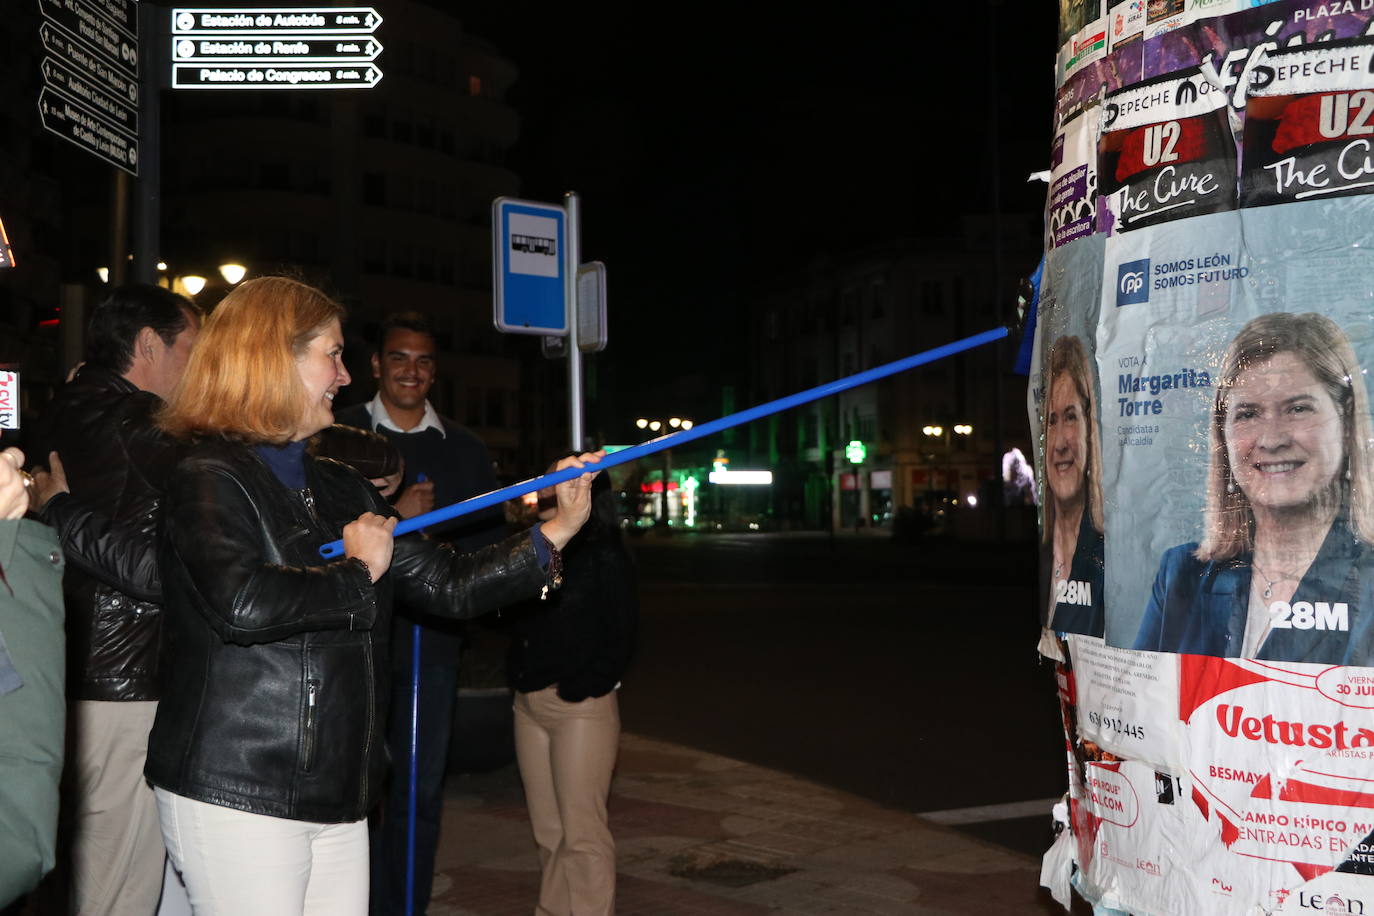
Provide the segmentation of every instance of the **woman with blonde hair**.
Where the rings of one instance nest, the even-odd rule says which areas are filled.
[[[384,717],[388,697],[386,644],[393,591],[431,613],[464,618],[537,594],[561,578],[560,550],[588,517],[590,472],[558,488],[558,512],[540,527],[465,556],[416,534],[393,540],[394,511],[354,469],[310,454],[310,438],[332,422],[332,399],[350,379],[342,361],[341,307],[318,290],[286,278],[268,277],[246,282],[227,295],[207,320],[182,381],[164,408],[160,425],[184,444],[184,454],[166,488],[160,551],[165,609],[166,684],[149,741],[146,775],[155,788],[164,839],[197,914],[365,914],[368,903],[367,814],[385,777]],[[345,557],[326,563],[317,548],[342,536]],[[580,467],[598,456],[584,455],[561,464]]]
[[[1368,452],[1374,441],[1363,374],[1345,333],[1323,314],[1272,313],[1250,320],[1233,339],[1224,356],[1209,426],[1210,455],[1203,540],[1172,548],[1164,554],[1134,646],[1140,649],[1297,662],[1364,665],[1371,662],[1371,622],[1374,618],[1374,495],[1370,489]]]
[[[1054,342],[1045,361],[1043,424],[1043,468],[1046,497],[1044,504],[1043,542],[1049,548],[1041,552],[1048,565],[1041,582],[1048,582],[1045,624],[1053,630],[1102,637],[1104,630],[1102,593],[1104,549],[1101,472],[1101,453],[1093,368],[1085,347],[1079,337],[1064,335]]]

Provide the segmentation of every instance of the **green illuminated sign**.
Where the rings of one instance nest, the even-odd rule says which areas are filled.
[[[847,445],[845,451],[846,456],[849,461],[854,464],[860,464],[865,461],[867,453],[866,447],[862,441],[858,440],[851,440]]]

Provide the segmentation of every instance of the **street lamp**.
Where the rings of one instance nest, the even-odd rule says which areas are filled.
[[[671,431],[690,430],[694,424],[692,420],[676,416],[672,416],[666,420],[641,417],[636,419],[635,424],[638,429],[658,433],[666,427]],[[671,472],[671,449],[664,449],[662,453],[663,457],[663,474],[658,527],[667,532],[669,524],[669,508],[668,485]]]
[[[221,275],[227,283],[231,286],[238,284],[244,277],[247,271],[246,267],[240,264],[231,262],[219,265],[218,270]]]

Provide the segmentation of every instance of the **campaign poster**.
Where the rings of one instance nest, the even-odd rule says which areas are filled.
[[[1271,51],[1252,75],[1245,114],[1242,161],[1241,205],[1253,207],[1372,193],[1374,185],[1374,39],[1352,39]]]
[[[1248,259],[1240,243],[1238,214],[1229,211],[1170,225],[1170,232],[1127,233],[1108,240],[1103,275],[1103,300],[1096,344],[1103,387],[1103,451],[1106,503],[1106,640],[1108,644],[1133,649],[1162,555],[1172,547],[1197,539],[1201,526],[1201,498],[1206,488],[1209,416],[1213,398],[1213,377],[1230,331],[1230,317],[1247,293]]]
[[[1229,122],[1227,97],[1197,66],[1115,91],[1106,97],[1103,131],[1099,146],[1099,186],[1111,212],[1110,231],[1123,233],[1167,222],[1235,208],[1236,202],[1236,150]]]
[[[1054,249],[1047,259],[1037,312],[1037,346],[1032,362],[1032,380],[1029,403],[1031,428],[1037,439],[1036,467],[1041,501],[1041,623],[1055,632],[1102,636],[1105,618],[1103,597],[1104,529],[1099,389],[1094,344],[1100,293],[1100,269],[1104,241],[1100,236],[1090,235]]]
[[[1374,198],[1356,196],[1246,209],[1197,219],[1137,246],[1126,236],[1109,243],[1105,276],[1142,273],[1149,281],[1133,294],[1118,288],[1105,297],[1097,347],[1102,371],[1115,373],[1117,397],[1102,405],[1119,436],[1104,438],[1109,493],[1106,536],[1107,640],[1110,644],[1159,651],[1342,665],[1374,665],[1374,510],[1371,506],[1371,420],[1365,370],[1374,354],[1374,328],[1368,319],[1374,302]],[[1163,489],[1139,486],[1144,479],[1169,482]]]
[[[1055,249],[1066,243],[1092,234],[1096,228],[1097,188],[1097,129],[1100,122],[1098,109],[1090,108],[1076,114],[1065,122],[1056,133],[1051,152],[1050,184],[1046,222],[1048,231],[1048,248]]]

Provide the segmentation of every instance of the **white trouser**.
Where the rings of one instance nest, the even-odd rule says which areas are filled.
[[[322,824],[265,816],[189,799],[158,788],[155,792],[164,841],[171,859],[184,880],[195,916],[315,916],[366,916],[368,908],[368,844],[366,820],[342,824]]]

